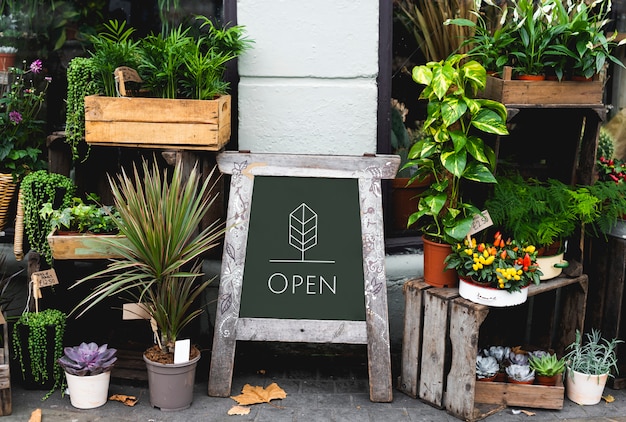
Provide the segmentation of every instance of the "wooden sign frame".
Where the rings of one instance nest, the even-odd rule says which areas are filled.
[[[208,390],[209,396],[228,397],[231,393],[236,341],[260,341],[363,344],[367,345],[370,400],[377,402],[392,402],[392,382],[386,285],[384,234],[381,186],[381,180],[395,178],[401,159],[396,155],[346,156],[261,154],[238,152],[222,152],[216,157],[220,172],[232,175],[227,216],[228,229],[225,236]],[[247,318],[239,317],[253,189],[255,176],[278,176],[358,179],[358,190],[361,227],[364,283],[365,321]]]

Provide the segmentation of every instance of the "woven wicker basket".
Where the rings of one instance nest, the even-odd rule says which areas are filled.
[[[8,222],[9,210],[10,205],[13,199],[15,192],[17,188],[17,184],[13,182],[13,179],[11,174],[0,173],[0,232],[4,229]]]

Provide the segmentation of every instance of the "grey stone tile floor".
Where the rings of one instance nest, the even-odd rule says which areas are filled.
[[[208,376],[198,373],[194,390],[194,401],[188,409],[174,412],[164,412],[150,406],[147,384],[143,382],[113,379],[109,390],[110,394],[125,394],[137,397],[139,401],[133,408],[112,400],[98,409],[80,410],[72,407],[68,396],[57,391],[48,400],[40,401],[46,391],[24,389],[18,384],[12,385],[12,414],[0,417],[0,421],[28,421],[33,410],[42,408],[42,422],[140,421],[145,422],[208,421],[300,422],[319,421],[348,422],[401,421],[460,421],[456,417],[394,389],[392,403],[374,403],[370,401],[367,373],[367,361],[363,352],[357,349],[337,354],[330,353],[315,355],[310,350],[295,354],[269,353],[250,347],[246,351],[237,353],[232,384],[232,395],[239,394],[244,384],[266,386],[275,382],[288,393],[285,399],[250,406],[250,414],[243,416],[228,416],[227,411],[236,404],[232,398],[208,397]],[[587,421],[626,422],[626,391],[606,388],[604,393],[613,395],[615,399],[611,404],[604,401],[594,406],[580,406],[565,398],[562,410],[523,409],[535,413],[531,416],[512,412],[518,408],[506,408],[484,419],[488,422],[547,421]],[[399,364],[394,356],[392,367],[395,381]]]

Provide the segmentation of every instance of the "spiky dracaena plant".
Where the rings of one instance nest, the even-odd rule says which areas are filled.
[[[196,166],[185,179],[182,164],[177,163],[169,179],[167,170],[161,171],[155,161],[151,167],[144,159],[141,174],[135,166],[132,178],[124,170],[118,177],[117,183],[109,178],[115,205],[120,215],[118,226],[120,234],[126,236],[127,242],[112,240],[109,244],[122,257],[113,261],[103,270],[90,275],[76,282],[73,287],[98,278],[107,277],[106,281],[97,285],[74,309],[81,315],[108,297],[129,294],[131,299],[143,303],[159,329],[162,351],[172,352],[174,344],[183,328],[203,311],[199,308],[194,308],[195,301],[211,281],[200,281],[201,258],[207,251],[217,246],[225,231],[223,223],[216,221],[198,231],[204,215],[215,202],[217,195],[213,193],[215,186],[214,168],[203,182]]]

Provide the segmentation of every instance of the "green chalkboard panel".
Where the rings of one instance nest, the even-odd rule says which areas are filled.
[[[267,318],[364,321],[365,317],[365,302],[360,208],[357,179],[344,179],[268,176],[256,176],[254,181],[241,300],[240,317]]]

